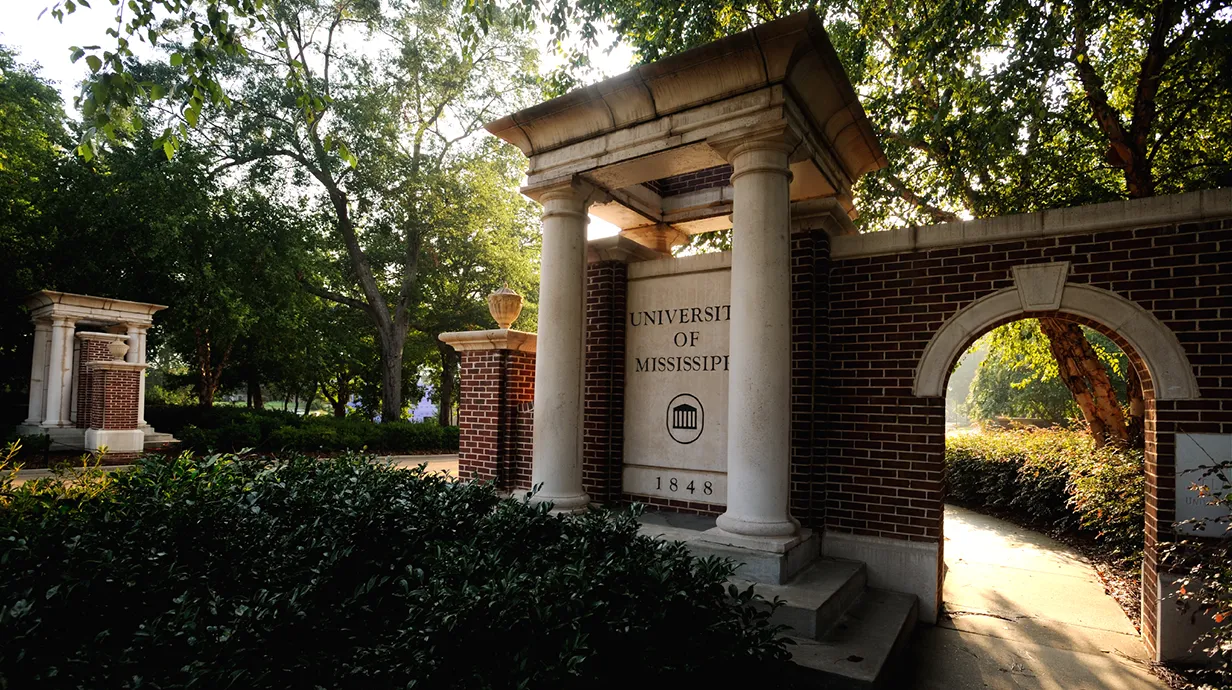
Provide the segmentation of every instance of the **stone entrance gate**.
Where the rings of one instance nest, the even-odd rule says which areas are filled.
[[[713,545],[780,559],[785,579],[820,555],[865,563],[870,586],[916,595],[922,620],[936,621],[943,573],[942,524],[945,384],[954,362],[977,337],[1000,324],[1025,317],[1058,316],[1108,334],[1125,350],[1144,383],[1148,491],[1143,599],[1144,636],[1156,659],[1183,657],[1194,634],[1167,601],[1172,579],[1159,568],[1157,548],[1177,518],[1177,442],[1203,434],[1232,435],[1232,189],[868,234],[855,233],[851,185],[886,161],[817,17],[810,12],[782,19],[577,91],[490,124],[489,130],[520,147],[531,160],[525,193],[545,206],[538,336],[507,329],[441,335],[462,353],[459,472],[513,490],[539,486],[538,498],[570,512],[597,503],[646,502],[664,509],[717,516],[717,526],[700,537]],[[673,259],[668,252],[690,233],[732,227],[732,252]],[[586,243],[587,212],[621,226],[621,236]]]

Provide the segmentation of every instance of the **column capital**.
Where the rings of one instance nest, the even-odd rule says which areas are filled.
[[[53,323],[51,319],[46,317],[32,318],[32,321],[36,332],[48,332],[53,328]]]
[[[743,132],[738,135],[712,140],[708,142],[713,148],[739,172],[739,160],[743,154],[753,151],[766,151],[779,152],[791,157],[802,145],[803,139],[789,123],[781,121],[771,126],[751,132]]]
[[[576,212],[584,214],[591,204],[605,202],[609,198],[605,191],[578,177],[572,176],[533,187],[524,187],[521,191],[527,196],[540,203],[544,208],[544,219],[553,214]]]

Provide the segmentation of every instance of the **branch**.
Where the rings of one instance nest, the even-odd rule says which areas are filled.
[[[366,313],[370,313],[370,306],[365,302],[329,290],[314,284],[301,275],[298,279],[301,285],[310,293],[322,298],[344,305],[358,309]]]
[[[903,200],[928,214],[935,223],[960,221],[961,217],[954,213],[936,206],[928,202],[913,191],[897,176],[887,172],[886,176],[887,180]]]

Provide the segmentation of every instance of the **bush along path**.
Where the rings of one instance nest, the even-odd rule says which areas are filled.
[[[326,461],[295,456],[272,462],[188,455],[144,458],[130,471],[107,475],[100,471],[68,484],[50,478],[12,488],[11,473],[0,472],[0,640],[0,688],[226,687],[261,688],[587,688],[723,683],[757,674],[770,681],[786,668],[786,650],[753,593],[723,585],[731,564],[691,558],[684,546],[640,536],[635,517],[595,511],[579,517],[551,516],[546,507],[500,498],[489,485],[457,482],[415,469],[399,471],[354,454]]]
[[[1079,533],[1098,544],[1103,555],[1134,569],[1141,558],[1143,546],[1145,481],[1142,450],[1124,450],[1111,446],[1097,447],[1088,433],[1066,430],[1027,429],[951,435],[946,438],[945,479],[948,502],[987,512],[1056,534]]]

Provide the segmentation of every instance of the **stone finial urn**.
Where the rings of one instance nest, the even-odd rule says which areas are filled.
[[[123,361],[129,349],[129,346],[125,340],[119,339],[112,339],[108,346],[109,352],[113,360],[118,361]]]
[[[523,304],[523,296],[506,286],[499,289],[488,296],[488,302],[490,313],[500,329],[509,329],[521,312]]]

